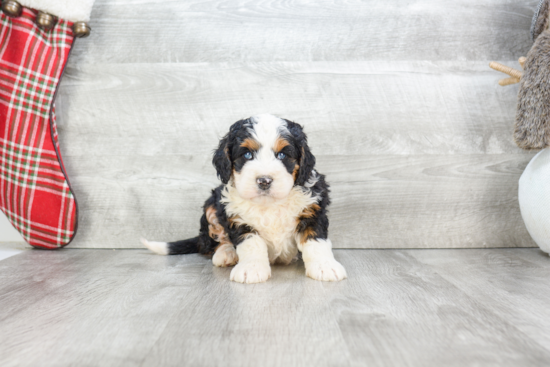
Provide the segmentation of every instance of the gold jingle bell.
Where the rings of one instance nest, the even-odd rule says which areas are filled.
[[[89,36],[91,29],[87,24],[86,22],[75,22],[73,25],[73,32],[77,38],[84,38],[88,36]]]
[[[55,26],[56,20],[54,16],[50,14],[40,11],[39,10],[36,21],[38,26],[38,27],[44,30],[49,30],[53,28]]]
[[[8,16],[13,17],[17,17],[21,15],[22,11],[22,6],[16,1],[10,0],[6,0],[8,1],[3,1],[2,4],[1,8],[4,13]]]

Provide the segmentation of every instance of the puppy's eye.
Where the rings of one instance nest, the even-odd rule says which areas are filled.
[[[244,154],[244,158],[248,160],[251,160],[252,158],[252,154],[251,152],[247,152]]]
[[[277,157],[279,160],[283,160],[286,156],[287,155],[281,152],[279,153],[278,153]]]

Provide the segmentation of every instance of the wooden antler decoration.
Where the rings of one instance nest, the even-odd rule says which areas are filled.
[[[510,76],[509,78],[502,79],[499,81],[499,85],[504,86],[513,84],[518,83],[523,75],[523,72],[519,70],[506,66],[497,62],[490,62],[489,66],[493,69],[504,73]],[[521,56],[518,61],[524,70],[524,65],[526,58]]]

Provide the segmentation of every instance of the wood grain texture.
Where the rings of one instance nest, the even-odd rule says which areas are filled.
[[[501,250],[463,250],[464,257],[453,257],[459,251],[441,250],[439,260],[430,265],[416,260],[415,255],[430,257],[437,250],[379,251],[343,250],[337,252],[338,258],[348,269],[349,281],[341,284],[324,284],[325,288],[332,291],[331,304],[349,349],[351,364],[357,366],[365,365],[380,366],[400,365],[415,366],[508,366],[521,365],[542,366],[549,362],[548,344],[539,343],[539,335],[549,335],[544,324],[535,324],[533,329],[524,331],[520,326],[533,317],[511,316],[512,310],[503,311],[498,304],[499,300],[467,293],[462,286],[474,281],[487,294],[504,292],[515,284],[522,308],[533,297],[542,301],[536,277],[523,282],[487,282],[483,277],[476,280],[474,275],[466,281],[448,282],[446,269],[467,268],[468,264],[477,263],[472,268],[486,276],[492,273],[497,276],[506,274],[507,270],[483,261],[476,261],[480,253],[497,256]],[[532,275],[532,266],[522,266],[523,272]],[[403,339],[403,344],[394,342]]]
[[[485,62],[375,61],[367,62],[272,63],[238,64],[176,64],[88,65],[77,68],[68,68],[61,85],[58,98],[60,123],[65,155],[135,155],[180,154],[209,155],[233,122],[260,113],[272,113],[298,122],[304,126],[314,153],[339,155],[362,154],[497,154],[504,153],[527,154],[516,146],[512,139],[517,87],[501,88],[497,83],[500,76],[486,66]]]
[[[96,0],[91,17],[92,34],[88,39],[78,42],[70,63],[110,63],[223,62],[393,60],[485,60],[498,59],[515,60],[528,51],[532,43],[529,32],[531,19],[539,1],[481,0],[457,0],[442,2],[435,0],[401,0],[380,2],[375,0],[322,1],[300,0],[279,1],[271,0],[206,1],[156,0]]]
[[[330,233],[336,248],[493,247],[534,246],[523,225],[517,203],[517,180],[533,153],[521,151],[511,139],[518,86],[503,88],[496,83],[501,76],[487,67],[489,59],[509,64],[530,49],[529,24],[536,1],[460,0],[442,3],[430,0],[381,2],[373,1],[223,1],[97,0],[92,17],[93,36],[77,42],[59,90],[57,105],[61,150],[79,202],[79,232],[72,246],[100,248],[137,247],[141,236],[159,240],[173,240],[197,235],[200,209],[210,189],[218,185],[210,161],[211,152],[234,121],[265,111],[303,123],[320,168],[333,186]]]
[[[336,248],[495,247],[535,246],[524,228],[517,202],[517,179],[528,162],[529,156],[500,154],[496,155],[426,155],[403,158],[399,156],[318,156],[318,170],[326,175],[331,186],[333,202],[330,208],[330,236]],[[122,156],[74,157],[68,167],[75,174],[72,183],[80,205],[80,231],[72,247],[139,247],[139,237],[169,241],[197,236],[202,206],[212,188],[219,185],[209,157],[156,155],[140,157]]]
[[[5,366],[198,366],[409,366],[546,366],[550,362],[548,294],[550,259],[541,257],[537,249],[431,250],[335,250],[335,257],[347,268],[349,279],[337,283],[323,283],[306,278],[302,261],[286,266],[275,266],[269,282],[253,285],[238,284],[229,281],[230,268],[214,268],[209,259],[199,255],[161,257],[142,250],[65,250],[55,252],[30,250],[0,262],[0,365]],[[525,257],[537,258],[540,262],[526,261]]]
[[[522,333],[533,336],[537,344],[548,349],[550,345],[550,333],[546,332],[550,327],[550,310],[547,306],[550,302],[550,296],[547,291],[550,287],[550,259],[547,255],[536,251],[519,251],[501,250],[494,252],[479,250],[466,251],[460,250],[441,251],[436,250],[423,252],[407,252],[423,264],[428,265],[436,270],[442,277],[473,298],[487,305],[513,323]],[[531,293],[538,296],[529,298],[527,303],[522,293],[522,288],[528,288]],[[523,256],[541,259],[539,264],[526,260]],[[489,293],[485,285],[490,283],[492,288]]]
[[[77,250],[54,252],[31,251],[15,264],[8,259],[0,263],[1,283],[13,282],[9,264],[19,266],[17,274],[29,273],[28,278],[22,277],[17,280],[21,284],[17,290],[11,290],[10,297],[0,296],[1,310],[7,314],[1,321],[3,331],[0,335],[2,346],[2,366],[15,366],[28,365],[55,366],[82,365],[132,365],[150,349],[164,328],[175,308],[166,309],[167,304],[185,304],[185,295],[209,260],[198,256],[175,258],[153,256],[143,251],[138,255],[106,250]],[[30,269],[28,261],[36,263],[32,266],[39,270],[22,272],[22,268]],[[159,319],[154,315],[165,315],[164,319]],[[46,274],[41,268],[48,269]]]
[[[208,292],[194,292],[194,302],[192,310],[183,308],[173,316],[142,365],[147,366],[180,366],[183,360],[187,365],[200,366],[344,366],[348,365],[348,352],[338,325],[335,320],[322,285],[305,277],[305,269],[302,262],[284,266],[273,266],[272,281],[250,287],[229,281],[230,268],[217,268],[207,265],[195,287]]]
[[[513,105],[502,101],[514,98],[512,89],[501,89],[494,83],[497,78],[482,63],[432,62],[334,62],[330,63],[268,63],[251,66],[223,64],[193,65],[187,64],[86,66],[68,71],[60,92],[60,131],[64,156],[80,206],[79,234],[72,247],[136,247],[140,236],[161,240],[174,240],[197,235],[200,208],[211,190],[219,184],[210,162],[212,151],[231,123],[250,114],[268,111],[292,118],[306,126],[311,146],[318,159],[318,170],[326,175],[333,188],[330,233],[337,248],[490,247],[534,246],[524,227],[517,205],[517,180],[533,154],[521,151],[513,143],[509,126],[504,122],[513,112]]]

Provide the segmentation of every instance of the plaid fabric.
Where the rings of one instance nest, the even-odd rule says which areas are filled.
[[[75,235],[77,220],[77,207],[67,179],[60,155],[53,106],[55,93],[73,42],[72,23],[60,19],[51,31],[40,31],[35,22],[37,11],[25,8],[19,18],[11,18],[0,12],[0,208],[29,244],[36,247],[52,249],[67,245]]]

